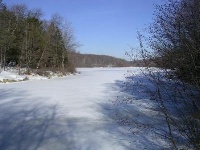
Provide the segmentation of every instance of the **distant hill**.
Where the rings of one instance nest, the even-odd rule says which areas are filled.
[[[70,52],[70,57],[69,57],[71,62],[72,62],[75,67],[126,67],[133,66],[137,67],[141,66],[145,66],[143,61],[140,60],[136,61],[128,61],[124,59],[118,58],[116,58],[112,56],[103,55],[87,54],[83,54],[74,52]]]

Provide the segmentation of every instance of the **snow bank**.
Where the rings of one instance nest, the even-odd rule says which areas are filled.
[[[0,74],[0,82],[5,83],[16,82],[30,80],[40,80],[49,79],[46,77],[40,76],[35,74],[27,75],[21,74],[23,75],[17,75],[19,74],[15,71],[2,71]]]
[[[5,71],[1,71],[0,74],[0,83],[10,83],[17,82],[26,81],[30,80],[28,81],[37,80],[44,80],[52,78],[64,77],[58,73],[49,72],[50,76],[51,77],[43,76],[39,75],[35,73],[32,73],[28,75],[24,73],[20,74],[19,76],[18,71],[17,69],[9,69]],[[73,74],[69,74],[67,75],[71,75]]]

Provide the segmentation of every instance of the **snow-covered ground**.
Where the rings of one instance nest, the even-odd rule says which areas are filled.
[[[50,77],[46,76],[42,76],[35,73],[33,73],[33,72],[28,75],[24,73],[27,70],[21,70],[22,73],[19,76],[19,70],[15,68],[8,68],[4,71],[0,71],[0,83],[4,83],[19,82],[30,80],[32,81],[33,80],[43,80],[47,79],[54,78],[62,76],[61,74],[57,73],[49,72]],[[73,75],[71,74],[70,74],[68,75]]]
[[[83,68],[78,70],[82,74],[60,78],[56,78],[48,80],[35,80],[31,81],[5,84],[0,84],[0,149],[14,149],[27,150],[31,149],[48,150],[64,150],[68,149],[73,150],[108,150],[151,149],[162,149],[167,144],[165,140],[160,139],[153,131],[139,128],[137,124],[128,125],[118,120],[128,117],[138,122],[152,121],[156,115],[151,109],[154,104],[143,95],[142,91],[138,91],[137,95],[132,95],[134,94],[122,89],[123,84],[126,80],[127,71],[130,70],[137,78],[140,74],[140,68]],[[135,100],[127,108],[126,103],[114,103],[120,100],[126,99],[130,95],[135,96]]]

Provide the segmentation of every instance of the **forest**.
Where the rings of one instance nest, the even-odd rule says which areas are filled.
[[[125,67],[134,66],[139,66],[138,64],[134,63],[134,62],[119,58],[111,57],[113,56],[104,55],[86,54],[82,54],[78,52],[71,52],[69,53],[72,64],[73,64],[77,67]]]
[[[17,66],[20,73],[20,68],[26,68],[28,73],[32,69],[39,70],[39,69],[56,71],[67,72],[73,72],[74,68],[71,64],[69,60],[68,51],[74,51],[77,45],[74,39],[74,36],[69,23],[66,23],[60,15],[56,14],[52,15],[51,20],[46,20],[42,19],[42,14],[40,9],[29,10],[26,5],[15,5],[8,7],[0,1],[0,50],[0,60],[1,68],[5,70],[6,66]]]

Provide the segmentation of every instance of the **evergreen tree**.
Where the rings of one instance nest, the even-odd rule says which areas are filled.
[[[65,72],[69,71],[70,65],[68,57],[68,51],[73,49],[74,50],[76,46],[74,39],[71,38],[73,34],[72,34],[71,30],[63,30],[62,25],[63,27],[62,18],[58,15],[54,15],[50,21],[42,20],[41,17],[41,11],[37,9],[33,10],[29,10],[25,5],[15,5],[9,8],[8,8],[0,1],[0,48],[1,67],[5,69],[6,65],[11,62],[16,62],[19,68],[26,67],[28,72],[32,69],[52,69],[56,71],[60,71]],[[20,68],[19,71],[20,74]]]

